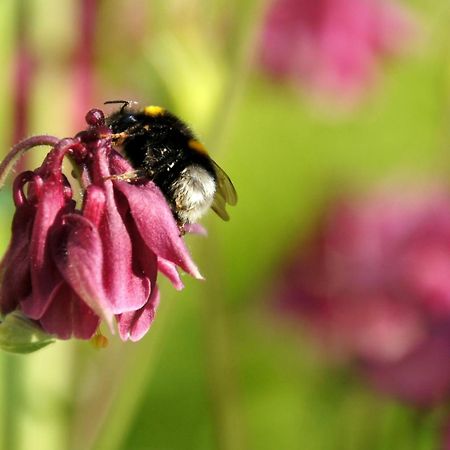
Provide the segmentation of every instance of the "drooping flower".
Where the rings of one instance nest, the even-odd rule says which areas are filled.
[[[158,270],[166,275],[178,290],[183,287],[176,267],[197,278],[202,278],[190,256],[165,198],[152,181],[143,179],[129,183],[114,176],[133,170],[129,163],[111,147],[110,131],[105,125],[103,114],[100,110],[91,110],[86,117],[90,127],[72,139],[58,140],[50,137],[32,138],[19,144],[0,167],[0,180],[16,153],[41,144],[48,144],[52,147],[42,165],[37,170],[20,173],[14,181],[13,194],[16,210],[13,221],[11,242],[0,266],[0,307],[2,316],[18,310],[49,334],[61,339],[71,338],[89,339],[97,332],[102,319],[112,328],[116,320],[121,339],[139,340],[148,330],[153,320],[159,300],[157,281]],[[64,157],[69,157],[74,166],[82,197],[77,204],[72,186],[62,170]]]
[[[414,25],[410,14],[402,7],[387,0],[274,0],[269,7],[261,40],[260,61],[263,68],[276,79],[289,80],[305,88],[305,91],[351,104],[363,96],[376,77],[380,59],[396,55],[405,50],[413,34]]]
[[[357,362],[361,371],[380,389],[401,399],[420,405],[428,405],[439,401],[450,394],[450,233],[450,194],[443,190],[418,193],[411,189],[408,197],[383,191],[365,199],[340,201],[327,212],[316,235],[307,246],[300,247],[288,263],[277,285],[276,293],[277,303],[281,310],[299,319],[324,345],[328,352],[345,360],[349,359]],[[403,186],[402,192],[409,190]]]

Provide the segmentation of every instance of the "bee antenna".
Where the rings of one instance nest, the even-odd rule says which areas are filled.
[[[109,101],[105,101],[104,104],[123,104],[120,110],[121,114],[123,111],[131,102],[127,100],[111,100]]]

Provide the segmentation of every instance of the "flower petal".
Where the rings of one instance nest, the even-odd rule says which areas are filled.
[[[65,202],[63,192],[63,184],[56,179],[50,177],[44,184],[38,206],[32,232],[30,247],[30,260],[32,268],[31,274],[32,286],[32,296],[21,304],[25,314],[33,319],[39,319],[44,313],[50,302],[51,295],[54,290],[61,281],[61,277],[51,257],[48,242],[49,232],[57,219],[64,211]]]
[[[117,319],[119,332],[121,339],[125,341],[129,339],[134,342],[140,340],[148,331],[154,319],[157,306],[158,306],[160,297],[159,290],[156,285],[153,289],[149,300],[144,307],[137,311],[121,314]]]
[[[134,268],[135,272],[141,273],[147,277],[150,283],[152,289],[156,284],[158,266],[157,257],[152,250],[147,247],[139,232],[127,207],[128,212],[122,214],[125,216],[124,223],[125,223],[132,242],[132,248]]]
[[[125,216],[125,222],[131,238],[133,246],[133,258],[135,263],[148,278],[152,290],[147,302],[143,307],[136,311],[125,312],[117,317],[120,337],[124,340],[129,339],[133,341],[140,340],[148,330],[154,318],[156,306],[159,302],[159,292],[156,283],[158,265],[156,256],[145,244],[137,229],[132,217],[129,211]]]
[[[201,224],[195,223],[193,224],[185,224],[184,226],[184,230],[186,233],[199,235],[202,236],[207,236],[208,234],[207,230]]]
[[[203,279],[192,259],[181,237],[177,226],[166,200],[161,192],[154,183],[150,181],[141,185],[134,185],[121,181],[114,181],[115,188],[121,192],[127,199],[133,217],[140,234],[148,247],[159,257],[161,257],[179,266],[186,272],[198,279]]]
[[[184,287],[179,274],[176,268],[175,264],[160,257],[158,257],[158,270],[170,280],[174,287],[178,290],[182,290]]]
[[[98,327],[100,320],[98,316],[76,295],[69,285],[62,282],[51,298],[50,304],[45,313],[40,320],[43,329],[49,333],[56,336],[60,339],[68,339],[73,336],[80,339],[90,339],[95,333]]]
[[[36,210],[33,206],[26,204],[22,206],[18,207],[14,216],[12,227],[12,236],[10,245],[0,265],[0,307],[3,314],[13,311],[23,299],[27,298],[31,292],[31,280],[29,255],[30,237],[33,226],[34,217]]]
[[[65,280],[73,290],[87,305],[107,322],[113,332],[113,313],[103,285],[102,270],[104,266],[102,242],[98,231],[88,219],[78,214],[69,214],[64,217],[65,222],[60,231],[52,240],[52,250],[54,259],[58,268]]]
[[[106,210],[100,225],[100,234],[103,242],[104,260],[104,268],[103,272],[104,280],[104,285],[114,314],[119,314],[130,311],[136,311],[145,305],[150,294],[150,282],[147,276],[134,270],[132,247],[132,243],[123,219],[118,209],[114,196],[112,182],[107,180],[104,185],[106,197]]]

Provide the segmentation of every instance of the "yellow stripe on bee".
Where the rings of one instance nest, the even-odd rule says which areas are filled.
[[[159,106],[155,106],[151,105],[144,108],[144,114],[150,116],[156,116],[164,114],[165,109]]]
[[[188,143],[188,146],[192,149],[202,154],[207,155],[208,155],[208,153],[206,149],[202,143],[195,139],[190,139]]]

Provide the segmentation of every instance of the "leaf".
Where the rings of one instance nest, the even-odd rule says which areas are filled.
[[[12,313],[8,314],[0,324],[0,348],[7,352],[23,354],[31,353],[40,349],[54,342],[54,339],[40,328],[32,321],[28,319],[19,311],[15,311]]]

